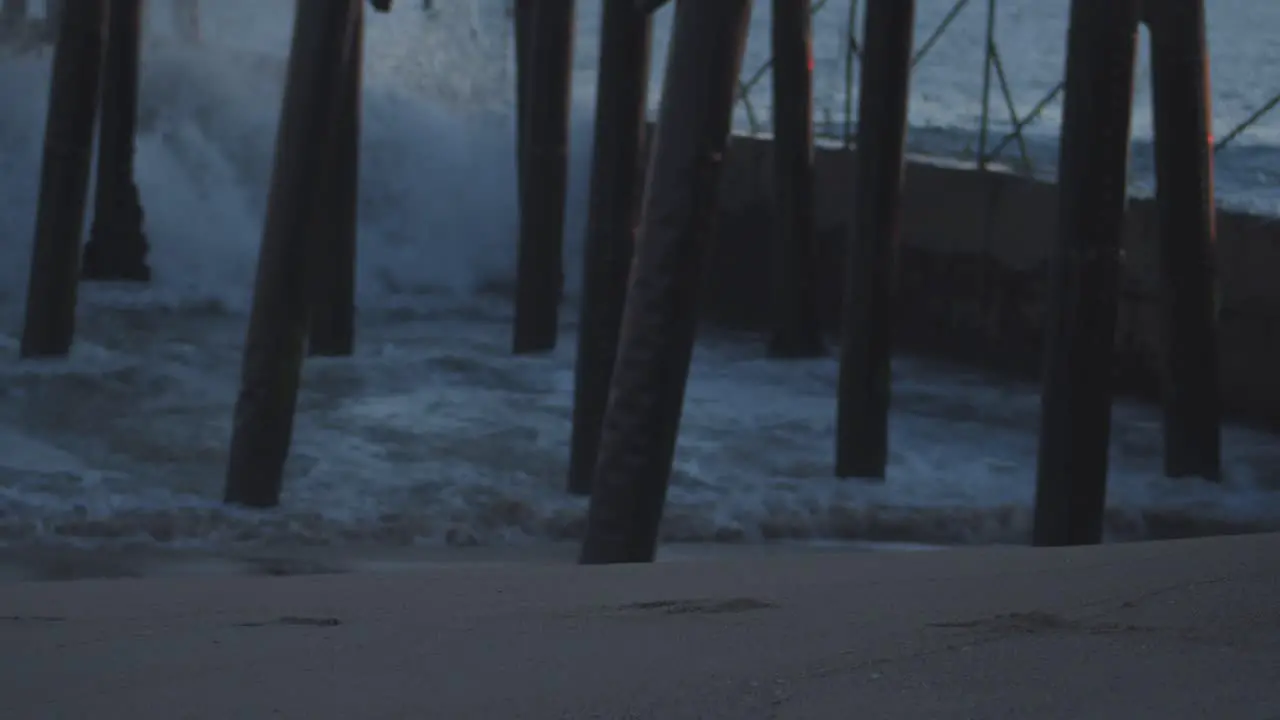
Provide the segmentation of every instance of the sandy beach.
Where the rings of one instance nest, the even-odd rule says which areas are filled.
[[[218,574],[136,579],[4,583],[0,588],[0,690],[8,718],[244,718],[664,718],[1089,718],[1197,718],[1265,720],[1280,716],[1280,534],[1052,550],[994,548],[912,553],[797,552],[592,568],[556,563],[442,563],[409,570],[281,577]]]

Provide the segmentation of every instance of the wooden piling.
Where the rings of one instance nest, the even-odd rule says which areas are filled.
[[[569,118],[571,95],[575,0],[535,0],[528,53],[530,60],[526,91],[527,120],[525,145],[522,150],[523,177],[520,182],[520,220],[513,334],[513,352],[519,354],[550,351],[556,346],[558,327],[558,309],[563,283],[562,253],[568,166]]]
[[[584,255],[568,485],[571,494],[589,495],[618,342],[639,213],[641,153],[644,142],[651,50],[651,21],[648,14],[635,7],[634,0],[604,0],[600,46],[590,198]]]
[[[677,2],[660,112],[646,184],[641,221],[607,410],[604,419],[581,562],[591,564],[653,561],[669,479],[695,337],[696,299],[711,239],[720,177],[750,16],[751,0]]]
[[[109,0],[106,49],[103,64],[101,119],[99,128],[97,178],[95,190],[94,222],[83,254],[82,275],[84,279],[147,282],[151,279],[151,269],[147,262],[148,244],[144,229],[144,215],[135,178],[135,158],[142,21],[142,0]]]
[[[337,93],[361,0],[298,0],[284,96],[277,137],[273,172],[243,361],[240,391],[236,401],[225,494],[225,502],[254,507],[272,507],[279,503],[285,461],[290,447],[311,299],[309,272],[314,249],[309,236],[314,216],[313,207],[322,195],[326,153],[316,151],[330,146],[341,93]]]
[[[1059,212],[1057,241],[1050,258],[1049,297],[1033,541],[1039,547],[1100,543],[1105,505],[1112,395],[1113,356],[1127,191],[1127,181],[1138,13],[1136,0],[1071,0],[1059,161]]]
[[[1164,470],[1168,477],[1196,476],[1210,480],[1221,479],[1219,372],[1215,266],[1215,215],[1209,60],[1206,46],[1204,0],[1161,0],[1146,6],[1150,37],[1158,216],[1164,319]]]
[[[845,300],[843,309],[837,418],[836,476],[884,480],[888,456],[888,427],[891,386],[891,332],[902,199],[915,0],[868,0],[865,16],[858,116],[855,197],[847,251]]]
[[[54,57],[45,132],[36,223],[20,356],[26,358],[68,355],[74,337],[81,234],[87,197],[93,146],[93,133],[98,101],[102,52],[105,39],[105,4],[99,0],[75,0],[61,17]]]
[[[820,357],[825,351],[819,308],[818,251],[814,229],[814,159],[811,0],[773,0],[771,33],[773,60],[773,149],[775,217],[771,271],[773,325],[768,354],[780,358]]]
[[[355,300],[357,263],[358,211],[363,55],[363,4],[358,2],[351,41],[341,79],[339,106],[327,159],[330,164],[324,173],[323,200],[315,206],[313,272],[314,290],[308,353],[313,356],[350,356],[354,353],[355,331]]]

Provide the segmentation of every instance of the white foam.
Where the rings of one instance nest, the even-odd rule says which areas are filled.
[[[16,472],[45,473],[82,473],[88,470],[75,456],[30,436],[21,434],[8,429],[0,428],[0,466]]]
[[[264,513],[224,509],[218,503],[226,460],[241,322],[232,316],[176,314],[155,328],[132,328],[114,312],[102,311],[89,334],[109,335],[138,351],[137,361],[106,373],[87,366],[57,374],[15,371],[0,374],[10,395],[0,419],[29,429],[9,432],[7,443],[32,442],[31,459],[0,467],[0,538],[11,543],[262,543],[491,544],[574,537],[581,531],[586,503],[564,494],[571,395],[572,336],[550,358],[514,358],[504,352],[509,330],[503,317],[465,321],[362,315],[363,350],[357,359],[309,364],[282,508]],[[836,363],[832,360],[778,364],[760,360],[752,348],[713,342],[700,347],[689,389],[664,529],[668,541],[801,539],[952,542],[1019,542],[1026,539],[1034,482],[1036,388],[991,380],[908,359],[896,361],[890,481],[880,486],[831,478]],[[1122,403],[1117,407],[1107,528],[1113,539],[1280,526],[1280,484],[1271,472],[1279,451],[1271,436],[1238,428],[1227,429],[1228,478],[1222,486],[1160,478],[1158,414],[1151,408]],[[196,337],[200,355],[179,351]]]

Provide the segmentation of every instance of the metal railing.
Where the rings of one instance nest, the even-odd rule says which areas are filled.
[[[1023,113],[1019,110],[1006,69],[996,33],[996,21],[1000,13],[999,0],[986,0],[984,55],[982,66],[981,114],[972,160],[980,169],[999,159],[1012,144],[1018,151],[1018,169],[1029,174],[1034,170],[1024,131],[1043,118],[1045,110],[1061,98],[1065,83],[1061,79]],[[838,141],[846,148],[852,145],[856,135],[856,108],[854,98],[857,81],[856,67],[861,58],[859,37],[860,0],[849,0],[845,20],[843,70],[844,92],[839,124],[834,121],[832,109],[826,105],[816,107],[814,112],[822,117],[817,133],[820,138]],[[749,131],[756,135],[766,129],[751,99],[752,92],[770,75],[773,62],[771,57],[739,82],[738,99],[746,116]],[[972,0],[956,0],[934,28],[918,45],[912,59],[912,70],[916,69],[956,20],[972,4]],[[1215,153],[1226,147],[1280,106],[1280,91],[1219,137],[1214,144]],[[811,11],[814,16],[834,10],[835,3],[828,0],[816,0]],[[997,132],[993,118],[995,111],[1007,114],[1007,131]],[[1003,110],[993,108],[993,95],[998,89]]]

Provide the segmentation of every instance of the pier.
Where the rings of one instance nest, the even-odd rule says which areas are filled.
[[[761,332],[761,355],[780,363],[839,354],[831,475],[852,483],[896,483],[891,471],[892,355],[902,348],[942,354],[1004,371],[1041,372],[1043,388],[1034,544],[1091,544],[1103,541],[1112,399],[1116,391],[1155,394],[1164,406],[1164,472],[1171,483],[1222,481],[1221,418],[1278,419],[1280,394],[1249,384],[1276,353],[1236,323],[1233,286],[1247,282],[1240,247],[1275,239],[1270,221],[1216,209],[1212,159],[1276,104],[1271,102],[1214,139],[1203,2],[1112,3],[1104,16],[1086,0],[1072,1],[1063,81],[1025,110],[1016,102],[997,36],[1000,3],[957,2],[929,34],[918,36],[914,4],[879,0],[848,4],[842,118],[814,102],[813,18],[835,7],[829,2],[773,3],[769,63],[763,68],[742,67],[753,3],[675,6],[658,115],[646,123],[654,4],[605,3],[567,473],[567,491],[590,498],[582,560],[593,563],[653,560],[655,555],[699,320]],[[280,505],[305,357],[351,357],[357,349],[358,188],[360,159],[364,10],[353,0],[308,3],[296,17],[226,473],[225,502],[264,510]],[[46,142],[21,354],[28,359],[65,357],[72,348],[79,282],[148,282],[150,242],[134,169],[142,2],[114,0],[89,7],[71,2],[58,16]],[[521,221],[513,243],[512,354],[536,357],[556,350],[562,317],[575,7],[569,0],[536,0],[513,7],[516,186]],[[911,82],[958,17],[986,11],[979,125],[971,155],[924,159],[907,154]],[[1156,188],[1154,201],[1132,199],[1128,181],[1138,27],[1150,36]],[[1039,177],[1026,130],[1061,101],[1061,156],[1053,184]],[[198,3],[178,3],[173,12],[178,36],[202,43]],[[771,137],[764,140],[754,89],[771,76]],[[25,6],[9,2],[2,16],[8,28],[23,25]],[[87,201],[96,127],[98,160],[94,204]],[[747,185],[740,179],[767,165],[767,183]],[[731,137],[735,116],[747,119],[749,134]],[[83,217],[92,211],[88,242],[81,249]]]
[[[251,29],[221,0],[0,0],[0,89],[49,82],[43,132],[21,128],[0,108],[0,170],[17,200],[0,196],[0,231],[28,282],[0,283],[0,307],[15,323],[0,342],[0,486],[0,694],[13,717],[248,718],[510,717],[761,718],[1100,717],[1261,718],[1277,712],[1276,553],[1280,548],[1280,335],[1279,149],[1257,138],[1280,94],[1222,100],[1234,119],[1224,127],[1208,72],[1215,56],[1206,0],[1060,0],[1064,31],[1010,53],[1005,42],[1034,30],[1001,0],[512,0],[297,0],[275,56],[221,42]],[[482,7],[502,24],[501,109],[478,108],[426,87],[459,47],[485,40]],[[964,57],[969,85],[927,83],[931,61],[955,68]],[[1262,191],[1222,173],[1243,146]],[[972,102],[972,128],[917,121],[922,108],[968,119],[959,102]],[[164,44],[146,42],[158,10],[171,22]],[[1018,90],[1021,64],[1040,66],[1039,86]],[[206,271],[219,293],[181,292]],[[967,52],[948,51],[950,38],[968,32]]]

